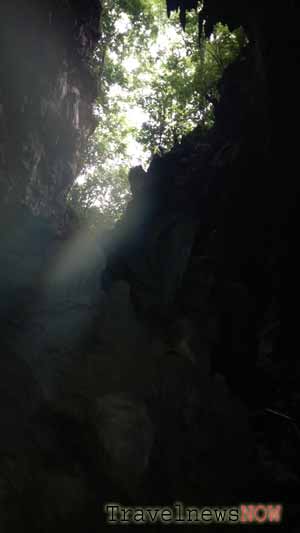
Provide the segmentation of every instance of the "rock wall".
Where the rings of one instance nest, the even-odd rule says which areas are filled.
[[[0,258],[1,372],[0,395],[1,409],[0,480],[0,531],[48,531],[59,526],[63,491],[72,493],[65,511],[71,522],[64,524],[64,530],[72,525],[72,508],[77,505],[80,513],[83,505],[91,505],[85,501],[84,481],[65,472],[59,477],[57,466],[60,461],[70,464],[65,456],[57,461],[56,450],[63,448],[62,431],[74,436],[74,429],[63,417],[57,432],[57,417],[47,419],[48,406],[41,420],[38,413],[46,403],[56,401],[58,385],[76,357],[76,348],[83,342],[97,309],[94,296],[99,286],[99,265],[102,261],[102,254],[95,243],[83,238],[84,245],[68,244],[60,236],[63,220],[65,194],[79,171],[83,149],[95,125],[92,108],[96,93],[96,82],[91,71],[91,59],[97,41],[101,7],[99,1],[25,1],[2,2],[0,8],[0,151],[1,233]],[[82,254],[90,256],[87,273],[81,260]],[[47,468],[51,462],[52,474]],[[43,495],[38,505],[39,493]]]
[[[96,94],[96,82],[91,73],[90,65],[93,51],[98,39],[100,4],[97,0],[84,1],[29,1],[15,0],[11,2],[3,2],[0,9],[1,54],[0,81],[0,186],[2,202],[13,205],[22,204],[28,206],[33,214],[49,217],[58,224],[63,211],[65,194],[79,172],[83,148],[95,125],[92,113],[92,104]]]
[[[280,293],[280,258],[283,252],[274,204],[278,199],[269,192],[268,171],[270,167],[269,122],[262,109],[260,82],[255,75],[256,64],[253,47],[249,46],[243,57],[227,70],[222,81],[220,102],[216,109],[216,124],[212,131],[204,137],[196,129],[168,154],[154,159],[147,173],[138,173],[139,187],[132,183],[133,199],[123,220],[115,230],[117,243],[111,253],[104,278],[108,286],[116,279],[124,279],[130,284],[132,299],[138,314],[157,331],[167,336],[177,329],[177,324],[187,323],[193,333],[188,336],[187,344],[199,364],[209,365],[211,373],[221,372],[225,376],[232,390],[250,404],[263,406],[265,402],[277,402],[265,384],[269,378],[258,375],[257,365],[261,331],[268,327],[277,339],[280,318],[278,312]],[[260,177],[267,176],[264,183]]]
[[[276,104],[291,93],[295,104],[298,84],[293,75],[299,58],[299,40],[293,37],[294,48],[290,48],[289,22],[293,28],[297,9],[291,2],[284,11],[286,25],[279,40],[273,25],[281,15],[277,11],[273,18],[264,7],[240,4],[241,10],[231,3],[205,2],[208,27],[220,18],[232,25],[244,23],[251,42],[241,60],[228,68],[221,83],[221,100],[216,109],[216,125],[205,138],[196,130],[164,157],[153,160],[147,173],[138,168],[130,174],[133,199],[124,218],[115,230],[115,240],[104,277],[107,288],[118,279],[126,280],[131,289],[131,297],[137,313],[163,340],[173,353],[195,365],[195,375],[202,376],[198,390],[215,391],[216,404],[226,405],[219,380],[220,376],[226,381],[224,387],[230,398],[238,396],[247,407],[251,428],[257,462],[251,457],[265,488],[261,491],[287,500],[295,497],[295,489],[299,481],[299,466],[296,457],[299,408],[297,392],[300,374],[299,361],[289,349],[292,339],[297,344],[294,321],[288,299],[296,280],[293,262],[296,258],[289,246],[295,236],[295,203],[299,187],[292,170],[295,153],[291,153],[293,140],[282,136],[282,125],[292,132],[294,118],[276,111]],[[171,401],[174,409],[183,414],[186,397],[174,394],[180,389],[175,372],[168,374],[165,386],[173,391],[163,405]],[[286,176],[287,189],[275,178],[285,165],[288,169]],[[190,2],[170,2],[169,7],[190,8]],[[287,55],[287,64],[283,65],[283,79],[279,79],[278,64]],[[176,356],[168,360],[165,354],[162,359],[170,361],[167,369],[176,368]],[[250,438],[243,451],[251,454]],[[209,393],[205,392],[203,402],[209,405]],[[209,487],[209,476],[205,476],[204,486]],[[227,450],[225,442],[219,448]],[[292,80],[287,89],[286,80]],[[214,462],[206,456],[210,465]]]

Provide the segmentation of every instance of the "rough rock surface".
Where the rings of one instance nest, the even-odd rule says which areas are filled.
[[[98,38],[100,4],[97,0],[81,1],[60,1],[14,0],[10,2],[3,2],[0,9],[0,41],[1,45],[0,68],[0,188],[2,200],[13,205],[20,203],[27,205],[33,213],[49,217],[58,224],[63,212],[65,194],[80,170],[82,151],[95,124],[92,114],[92,104],[96,94],[96,83],[92,76],[89,64]]]

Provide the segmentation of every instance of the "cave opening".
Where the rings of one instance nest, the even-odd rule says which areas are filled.
[[[192,10],[186,12],[184,20],[177,10],[167,14],[164,0],[149,0],[131,5],[106,1],[102,3],[100,38],[91,62],[91,67],[98,84],[98,96],[94,106],[94,114],[97,121],[97,126],[87,145],[82,169],[68,196],[68,205],[78,223],[83,223],[93,231],[98,226],[111,228],[124,212],[133,191],[128,179],[130,169],[136,166],[136,174],[142,176],[154,158],[160,157],[181,143],[182,139],[197,128],[199,138],[211,129],[214,123],[214,108],[219,99],[219,83],[226,68],[243,54],[247,43],[247,37],[241,26],[230,31],[226,24],[216,23],[211,33],[205,35],[205,21],[199,26],[200,15],[203,7],[201,3]]]

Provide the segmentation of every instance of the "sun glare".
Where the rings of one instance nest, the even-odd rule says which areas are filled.
[[[120,17],[119,18],[116,22],[115,25],[115,29],[118,33],[123,34],[127,32],[131,27],[131,22],[129,16],[125,13],[121,13]]]
[[[135,70],[140,66],[140,64],[137,58],[133,56],[131,56],[127,58],[122,62],[122,65],[128,73],[132,73]]]
[[[131,127],[140,129],[144,123],[148,120],[148,115],[144,110],[137,106],[131,106],[133,107],[129,107],[126,111],[126,117],[128,122]]]

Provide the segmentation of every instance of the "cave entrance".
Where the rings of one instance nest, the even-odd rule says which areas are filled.
[[[179,13],[174,12],[168,17],[164,0],[138,0],[133,3],[116,2],[112,0],[104,0],[103,5],[100,39],[94,55],[92,68],[98,82],[98,96],[93,110],[98,124],[88,143],[82,170],[69,195],[69,204],[78,223],[84,222],[92,231],[101,226],[111,228],[124,211],[130,197],[128,174],[130,168],[141,165],[145,170],[154,156],[161,156],[177,144],[196,127],[204,133],[214,124],[214,105],[218,99],[218,83],[227,65],[236,59],[245,43],[245,35],[241,28],[231,33],[228,27],[220,23],[215,26],[212,35],[206,36],[204,23],[199,40],[199,14],[201,7],[186,13],[184,30]]]

